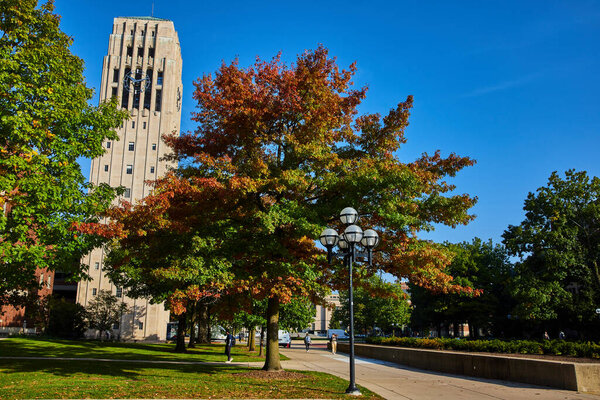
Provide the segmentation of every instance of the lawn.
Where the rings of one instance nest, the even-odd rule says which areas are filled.
[[[224,353],[224,343],[215,343],[208,345],[198,345],[193,349],[189,349],[187,353],[174,353],[175,345],[170,343],[159,344],[91,341],[80,341],[36,338],[11,338],[0,341],[0,356],[64,357],[77,358],[101,358],[135,360],[187,361],[217,362],[226,360]],[[259,357],[257,352],[247,352],[247,346],[243,346],[238,343],[232,350],[232,356],[236,362],[264,361],[264,357]],[[282,355],[281,360],[288,359]]]
[[[102,362],[51,360],[0,360],[0,399],[29,398],[319,398],[336,399],[347,398],[344,392],[348,384],[347,381],[328,374],[302,371],[266,374],[255,370],[222,364],[179,365],[169,364],[161,366],[131,362]],[[358,399],[382,399],[365,388],[361,388],[363,395]]]

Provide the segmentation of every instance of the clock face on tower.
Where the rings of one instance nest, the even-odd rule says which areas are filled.
[[[125,89],[128,91],[142,92],[147,89],[150,85],[151,79],[148,75],[144,73],[139,69],[135,71],[135,72],[131,71],[126,74],[123,81]]]

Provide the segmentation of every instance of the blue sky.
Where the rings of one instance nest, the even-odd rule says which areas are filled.
[[[424,152],[432,153],[439,148],[445,156],[452,152],[476,158],[478,164],[461,172],[454,180],[458,192],[478,196],[479,201],[472,211],[478,218],[469,225],[455,229],[440,227],[426,236],[437,241],[464,241],[477,236],[498,241],[508,224],[518,224],[523,218],[522,206],[527,193],[545,184],[552,171],[587,170],[590,175],[600,176],[600,1],[471,1],[454,2],[348,1],[260,2],[234,1],[220,2],[155,0],[154,16],[173,20],[182,45],[184,94],[182,124],[183,132],[195,129],[189,117],[194,108],[191,92],[193,80],[217,69],[223,60],[228,62],[238,56],[242,67],[251,64],[257,55],[267,60],[281,50],[285,60],[292,61],[299,53],[323,43],[344,67],[357,60],[356,86],[369,85],[369,91],[360,111],[385,113],[411,93],[416,99],[406,134],[408,142],[399,152],[401,159],[411,161]],[[114,17],[151,15],[152,0],[107,1],[56,0],[56,10],[62,17],[61,28],[74,38],[73,52],[85,60],[87,85],[98,89],[100,83],[102,59],[106,51]],[[81,165],[85,174],[89,173],[89,160],[84,160]]]

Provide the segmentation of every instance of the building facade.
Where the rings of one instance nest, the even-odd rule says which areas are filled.
[[[321,305],[316,305],[316,313],[314,321],[311,327],[313,331],[321,333],[326,333],[329,328],[330,330],[330,322],[332,317],[333,311],[337,308],[342,307],[339,298],[339,294],[331,294],[324,299],[333,306],[332,308],[324,307]]]
[[[170,151],[162,139],[163,134],[179,134],[181,115],[182,83],[182,61],[179,40],[172,21],[151,17],[120,17],[114,19],[113,29],[109,39],[108,52],[104,58],[100,94],[100,102],[116,97],[122,108],[128,110],[131,116],[118,130],[119,141],[105,141],[105,153],[91,162],[90,181],[95,184],[106,183],[113,187],[123,186],[126,192],[116,201],[124,200],[134,203],[150,193],[151,187],[145,181],[153,181],[165,174],[174,164],[161,160]],[[90,281],[81,281],[77,290],[77,302],[85,306],[102,290],[108,290],[128,304],[132,311],[124,315],[113,331],[114,336],[127,340],[165,340],[169,313],[162,304],[151,304],[148,299],[129,299],[122,288],[118,288],[105,276],[103,269],[104,249],[100,248],[93,251],[83,259],[83,263],[89,266]]]

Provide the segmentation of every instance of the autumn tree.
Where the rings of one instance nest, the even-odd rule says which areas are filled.
[[[358,116],[357,108],[366,95],[366,88],[353,88],[352,78],[356,70],[355,64],[341,70],[325,47],[301,54],[293,65],[286,65],[278,55],[270,61],[257,60],[253,66],[241,68],[236,61],[224,65],[213,75],[206,75],[195,82],[194,97],[198,103],[193,119],[199,124],[196,132],[166,139],[174,149],[173,159],[181,162],[178,177],[205,194],[216,193],[224,200],[210,209],[199,207],[189,211],[199,216],[217,211],[221,222],[231,233],[230,258],[237,285],[251,292],[255,298],[267,298],[267,355],[264,370],[280,370],[278,347],[278,323],[280,306],[298,295],[319,303],[331,289],[346,289],[348,274],[341,265],[327,266],[322,251],[314,243],[325,225],[336,224],[338,211],[351,205],[361,212],[363,225],[376,227],[383,239],[373,265],[356,269],[357,282],[382,270],[398,277],[407,277],[426,288],[447,292],[473,290],[454,284],[443,268],[452,260],[448,250],[418,238],[418,231],[433,229],[436,223],[450,225],[465,224],[474,218],[467,212],[476,200],[465,194],[451,194],[455,187],[447,180],[464,167],[473,164],[473,160],[452,154],[445,158],[438,153],[423,156],[411,163],[403,163],[398,155],[412,104],[411,95],[382,118],[378,113]]]
[[[30,287],[36,287],[34,276],[36,268],[55,268],[81,275],[80,257],[101,243],[98,238],[78,235],[69,229],[74,221],[93,221],[96,214],[108,206],[115,192],[107,186],[92,187],[81,173],[77,157],[95,158],[103,153],[102,143],[106,139],[118,139],[114,130],[125,116],[112,102],[93,107],[88,104],[93,91],[86,87],[83,75],[83,61],[68,50],[73,40],[59,29],[59,16],[54,14],[51,0],[37,8],[37,0],[3,0],[0,4],[0,256],[3,265],[0,269],[0,304],[8,301],[8,295],[22,293]]]
[[[546,186],[541,187],[534,193],[529,193],[524,205],[525,218],[520,225],[510,226],[503,234],[504,242],[511,254],[521,258],[517,265],[513,291],[517,304],[514,314],[520,318],[537,324],[540,330],[549,329],[547,325],[556,330],[570,328],[579,329],[588,335],[597,335],[598,317],[594,312],[600,303],[600,177],[590,178],[585,171],[567,170],[563,179],[556,171],[552,173]]]

